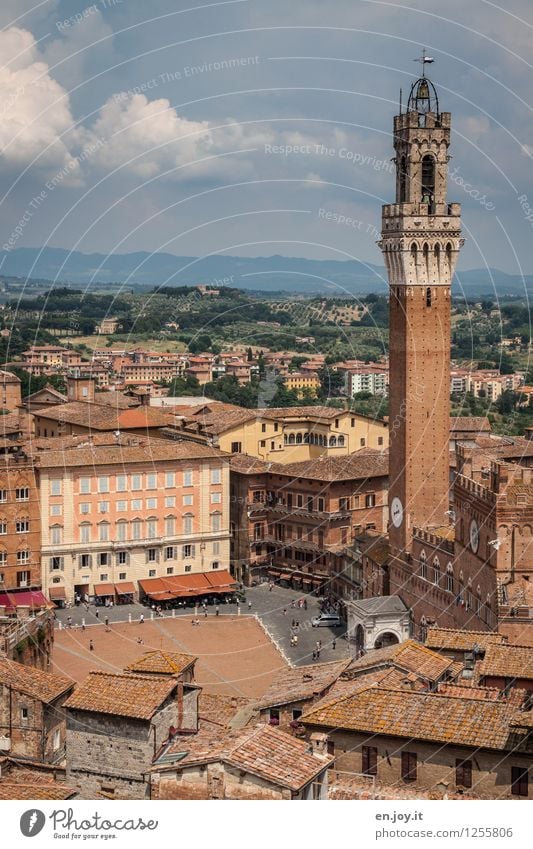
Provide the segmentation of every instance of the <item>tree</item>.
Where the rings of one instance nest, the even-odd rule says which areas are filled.
[[[249,362],[253,361],[253,352],[251,347],[248,347],[247,352],[247,361]]]
[[[321,384],[319,394],[322,400],[325,400],[331,397],[338,397],[342,388],[344,387],[344,377],[340,372],[324,367],[318,371],[318,376]]]
[[[192,396],[198,396],[202,395],[202,388],[197,378],[190,376],[184,377],[176,377],[169,385],[169,397]]]
[[[193,354],[199,353],[210,350],[212,345],[212,341],[210,337],[206,334],[202,334],[192,339],[189,343],[189,352]]]
[[[276,392],[268,406],[273,408],[280,407],[286,407],[299,406],[300,400],[296,391],[287,389],[282,379],[278,378],[276,382],[278,387]]]

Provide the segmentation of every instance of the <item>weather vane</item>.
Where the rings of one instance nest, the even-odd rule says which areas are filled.
[[[426,54],[426,49],[423,47],[422,56],[412,60],[422,64],[422,77],[425,77],[425,65],[433,63],[435,60],[431,57]]]

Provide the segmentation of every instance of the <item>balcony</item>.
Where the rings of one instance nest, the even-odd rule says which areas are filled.
[[[315,510],[309,510],[305,507],[288,506],[282,503],[268,502],[252,502],[247,504],[248,513],[249,517],[262,514],[268,513],[279,516],[291,517],[295,517],[303,519],[307,518],[317,520],[328,521],[338,519],[349,519],[351,516],[351,511],[346,509],[328,512]]]

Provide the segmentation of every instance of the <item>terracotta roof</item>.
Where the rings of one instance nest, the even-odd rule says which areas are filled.
[[[65,708],[149,720],[178,684],[174,678],[127,674],[117,674],[98,671],[93,671],[75,691],[65,703]]]
[[[74,686],[74,681],[33,667],[28,666],[0,657],[0,684],[7,685],[36,699],[48,704],[64,694]]]
[[[300,418],[315,418],[327,420],[331,420],[346,415],[347,411],[332,407],[316,405],[316,406],[285,407],[279,408],[270,408],[259,411],[262,418],[273,419]]]
[[[188,755],[170,768],[175,769],[197,763],[221,761],[235,768],[296,792],[311,782],[322,771],[333,764],[334,758],[316,756],[309,754],[309,744],[289,734],[263,723],[237,731],[227,733],[211,745],[206,741],[195,743],[194,738],[189,741],[182,739],[182,751]],[[157,771],[162,770],[166,766],[157,764]]]
[[[408,675],[403,671],[391,666],[390,668],[372,669],[364,671],[355,678],[348,678],[340,677],[322,699],[314,704],[313,710],[326,706],[340,698],[355,694],[371,686],[390,689],[403,689],[404,687],[421,691],[427,689],[427,685],[421,682],[416,676]]]
[[[340,661],[296,667],[287,667],[274,679],[264,696],[256,704],[257,709],[261,709],[311,698],[324,694],[350,664],[350,659]]]
[[[501,676],[507,678],[523,678],[533,680],[533,648],[524,646],[510,645],[492,645],[488,646],[484,658],[478,665],[479,676]]]
[[[87,440],[71,448],[65,447],[60,450],[46,450],[38,455],[38,463],[41,468],[57,467],[68,468],[85,466],[112,465],[138,462],[142,463],[163,460],[174,460],[213,459],[227,456],[220,451],[204,444],[185,440],[181,441],[172,441],[150,437],[121,436],[118,441],[108,438],[104,444],[94,440],[92,444]]]
[[[43,783],[37,775],[33,781],[22,783],[0,779],[0,799],[5,800],[65,800],[73,798],[77,795],[77,791],[71,787],[58,782]]]
[[[500,702],[448,696],[435,693],[426,693],[371,687],[355,695],[342,697],[321,709],[312,708],[300,720],[305,724],[327,728],[343,729],[410,739],[427,740],[441,743],[503,750],[509,745],[509,725],[516,711],[515,706]]]
[[[281,475],[327,481],[350,480],[384,476],[388,476],[388,453],[363,449],[362,451],[334,457],[323,455],[315,459],[291,463],[271,463],[269,471],[277,475]]]
[[[502,644],[506,642],[506,638],[502,634],[487,632],[432,627],[428,628],[425,644],[429,649],[442,649],[464,651],[472,651],[475,644],[484,651],[489,645],[496,644]]]
[[[479,417],[465,416],[463,417],[454,417],[450,419],[450,424],[452,433],[458,431],[473,432],[477,433],[482,432],[491,432],[491,425],[489,420],[485,417]]]
[[[200,726],[206,722],[214,723],[220,726],[227,727],[233,724],[237,716],[254,704],[253,700],[247,698],[220,694],[213,694],[202,691],[199,698],[199,712]]]
[[[172,414],[161,411],[159,408],[145,407],[140,407],[126,410],[120,412],[118,420],[120,429],[124,429],[158,427],[168,426],[175,423],[175,418]]]
[[[246,474],[255,474],[268,472],[272,464],[246,454],[238,453],[230,455],[230,469],[235,472]]]
[[[360,670],[376,667],[393,665],[407,672],[412,672],[430,681],[435,681],[442,677],[451,666],[453,661],[412,640],[408,640],[402,643],[371,651],[359,659],[352,661],[346,672],[344,677],[353,677]]]
[[[201,415],[191,416],[190,422],[201,422],[203,429],[209,433],[218,434],[249,421],[254,420],[257,412],[245,409],[239,408],[232,410],[226,410],[209,412],[207,415]]]
[[[125,671],[136,673],[149,673],[161,675],[178,675],[185,671],[196,662],[197,658],[194,656],[176,652],[167,652],[160,650],[145,653],[137,660],[125,667]]]

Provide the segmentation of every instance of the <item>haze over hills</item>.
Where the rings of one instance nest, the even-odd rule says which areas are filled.
[[[202,283],[213,285],[226,285],[242,289],[267,292],[282,291],[305,295],[324,293],[334,297],[370,293],[386,293],[387,289],[385,267],[355,260],[349,261],[319,260],[275,255],[268,257],[242,257],[217,254],[204,257],[187,257],[164,253],[139,252],[110,255],[96,253],[90,254],[47,247],[43,248],[19,248],[8,252],[0,250],[0,274],[4,276],[40,278],[83,285],[98,283],[120,282],[127,286],[188,285]],[[453,294],[501,296],[507,295],[524,296],[533,292],[533,277],[529,276],[525,278],[489,268],[464,271],[455,276]]]

